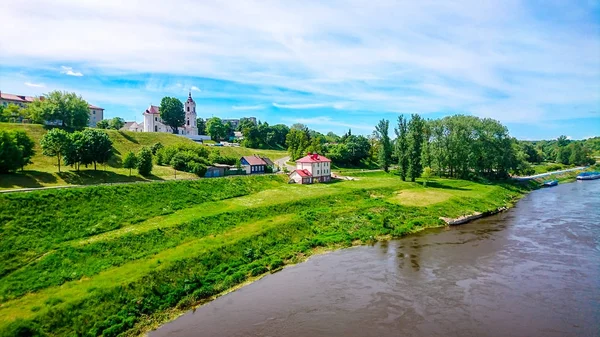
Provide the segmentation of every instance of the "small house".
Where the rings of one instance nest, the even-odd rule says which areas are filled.
[[[247,168],[246,169],[247,174],[262,174],[266,172],[267,163],[260,157],[256,155],[252,156],[243,156],[240,161],[243,166]]]

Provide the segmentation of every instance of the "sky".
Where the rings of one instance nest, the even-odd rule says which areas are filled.
[[[190,91],[196,102],[199,117],[235,118],[253,116],[270,124],[303,123],[320,132],[370,134],[378,120],[386,118],[394,125],[398,115],[417,113],[427,118],[464,114],[497,119],[507,126],[511,134],[520,139],[549,139],[564,135],[577,140],[600,135],[600,0],[532,1],[500,0],[431,1],[277,0],[128,1],[114,0],[3,0],[0,15],[3,37],[0,41],[0,91],[8,93],[37,96],[55,90],[75,91],[90,103],[105,108],[105,118],[121,117],[127,120],[143,121],[142,113],[150,104],[159,105],[163,96],[174,96],[184,101]]]

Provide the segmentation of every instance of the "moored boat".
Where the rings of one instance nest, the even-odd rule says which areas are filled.
[[[557,186],[558,184],[558,180],[552,180],[548,181],[545,181],[543,184],[544,187],[548,187]]]
[[[579,180],[591,180],[600,179],[600,172],[583,172],[576,177],[578,181]]]

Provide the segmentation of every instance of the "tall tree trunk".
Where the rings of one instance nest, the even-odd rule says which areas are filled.
[[[61,155],[59,152],[57,156],[58,162],[58,171],[60,174],[61,170],[61,165],[60,161]]]
[[[96,165],[96,161],[93,162],[94,166],[94,171],[96,171],[97,170]]]

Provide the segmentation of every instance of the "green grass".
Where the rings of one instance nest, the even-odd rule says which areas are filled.
[[[35,155],[32,159],[32,164],[26,166],[25,171],[14,174],[0,174],[0,189],[31,188],[66,185],[90,185],[104,183],[113,183],[160,180],[170,180],[175,178],[173,168],[154,165],[151,177],[144,177],[138,174],[134,169],[129,177],[129,170],[122,168],[122,159],[130,150],[136,153],[144,146],[150,146],[159,142],[165,146],[185,143],[190,144],[195,143],[191,140],[181,136],[165,133],[151,133],[105,130],[113,142],[115,154],[106,166],[99,166],[97,171],[82,167],[79,172],[69,167],[61,167],[62,172],[58,174],[57,161],[55,157],[48,157],[43,155],[39,143],[46,130],[42,125],[32,124],[22,124],[0,123],[0,130],[24,130],[35,142]],[[221,154],[227,156],[237,156],[257,154],[264,155],[274,160],[288,155],[285,151],[267,150],[257,150],[244,148],[224,147],[218,147]],[[177,172],[177,179],[188,179],[197,178],[193,174],[182,172]]]
[[[439,216],[453,217],[495,209],[509,204],[525,192],[525,188],[509,184],[490,185],[458,180],[439,179],[430,181],[427,188],[418,183],[403,182],[394,175],[377,172],[363,175],[358,180],[304,186],[287,184],[284,176],[239,177],[220,179],[106,186],[0,195],[0,257],[4,262],[0,270],[0,335],[15,335],[18,329],[44,332],[53,336],[138,334],[169,319],[174,315],[258,275],[278,270],[284,265],[301,261],[318,250],[345,247],[384,237],[399,237],[423,228],[444,225]]]

